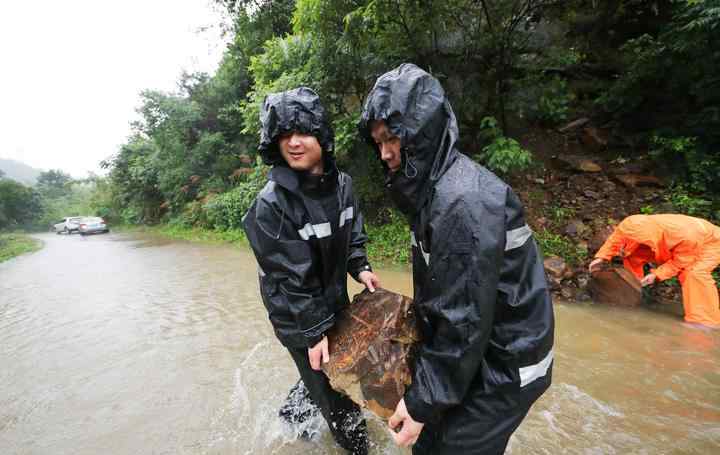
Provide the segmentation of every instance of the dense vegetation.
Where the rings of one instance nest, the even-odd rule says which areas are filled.
[[[169,223],[177,228],[197,227],[225,231],[238,229],[241,216],[264,181],[266,170],[256,157],[259,103],[267,93],[306,84],[319,92],[334,120],[339,165],[353,175],[372,229],[381,244],[378,249],[393,257],[392,246],[402,233],[398,216],[388,208],[380,184],[380,169],[370,151],[357,140],[355,126],[364,98],[379,75],[403,62],[414,62],[437,76],[446,88],[460,123],[463,146],[467,153],[508,178],[532,165],[535,158],[515,140],[525,127],[553,127],[583,114],[613,132],[611,147],[619,148],[626,157],[648,153],[673,180],[672,195],[686,212],[713,218],[719,216],[720,164],[720,0],[492,0],[215,0],[232,17],[233,37],[215,74],[182,74],[175,93],[143,91],[132,138],[102,164],[109,172],[107,179],[90,181],[93,193],[88,208],[119,223],[137,224]],[[68,200],[45,203],[46,214],[73,205]],[[17,223],[24,223],[23,213],[12,215]]]
[[[50,170],[39,174],[33,186],[28,186],[8,178],[0,171],[0,231],[27,230],[47,230],[53,224],[65,217],[98,214],[109,215],[107,208],[110,203],[102,198],[109,194],[106,180],[95,176],[80,180],[74,179],[69,175],[59,170]]]

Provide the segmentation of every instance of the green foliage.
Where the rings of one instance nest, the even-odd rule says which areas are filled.
[[[384,219],[383,224],[371,225],[366,226],[368,235],[370,239],[366,247],[369,257],[372,262],[403,264],[408,263],[411,251],[410,240],[410,231],[407,222],[401,214],[394,210],[390,209],[385,209],[380,217]]]
[[[494,118],[490,117],[485,117],[481,123],[481,129],[485,130],[485,136],[491,138],[491,143],[483,148],[479,158],[490,169],[500,174],[505,175],[525,170],[533,163],[532,154],[528,151],[522,148],[518,142],[511,138],[504,137],[500,131]]]
[[[435,75],[442,83],[460,123],[464,143],[485,145],[479,157],[488,167],[505,176],[529,168],[534,157],[507,134],[507,111],[550,127],[567,120],[580,83],[591,86],[584,98],[595,97],[602,86],[611,86],[598,103],[617,124],[638,129],[649,139],[649,131],[661,131],[651,147],[658,162],[667,162],[683,185],[669,196],[682,211],[707,214],[716,209],[709,195],[720,194],[718,172],[720,145],[720,86],[716,75],[720,62],[715,36],[720,20],[720,0],[651,2],[640,0],[597,1],[507,0],[430,0],[422,2],[407,0],[216,0],[233,18],[233,37],[215,74],[182,74],[176,93],[144,91],[134,134],[104,166],[110,171],[106,182],[96,182],[88,209],[127,223],[171,222],[174,229],[203,226],[233,231],[266,178],[258,168],[243,176],[241,168],[256,158],[260,104],[268,93],[305,85],[317,90],[334,123],[338,166],[351,174],[363,211],[379,224],[373,234],[391,240],[374,243],[389,255],[407,258],[406,241],[392,249],[404,231],[404,224],[386,213],[388,201],[381,183],[383,175],[376,158],[357,138],[355,127],[363,102],[377,76],[403,62],[413,62]],[[558,237],[543,236],[550,249],[570,251]],[[569,215],[559,212],[550,215],[558,224]],[[45,204],[54,213],[71,209],[68,202],[61,209]],[[616,61],[615,50],[623,42],[622,60]]]
[[[647,205],[640,208],[640,213],[646,215],[650,215],[655,213],[655,208],[651,205]]]
[[[683,185],[673,185],[670,189],[665,199],[672,204],[674,208],[680,212],[688,215],[695,216],[712,220],[720,221],[720,199],[716,197],[714,200],[710,199],[690,193]]]
[[[534,118],[547,125],[555,125],[563,121],[567,120],[570,102],[573,100],[573,96],[569,91],[567,87],[567,83],[557,75],[545,84],[541,86],[541,92],[539,96],[537,107],[537,111],[529,111]]]
[[[212,196],[202,207],[206,214],[206,225],[222,230],[236,229],[240,229],[242,220],[245,214],[252,204],[256,196],[266,183],[268,167],[258,164],[243,182],[238,183],[236,187],[229,191],[218,195]],[[191,220],[190,225],[199,225],[198,220]]]
[[[554,233],[546,229],[541,230],[543,231],[535,232],[534,235],[540,249],[545,256],[557,256],[562,258],[571,266],[577,265],[586,259],[588,254],[587,250],[581,248],[577,246],[576,242],[563,236]]]
[[[43,211],[35,217],[35,225],[43,230],[56,223],[65,217],[70,216],[88,216],[96,214],[91,207],[90,202],[95,192],[95,182],[75,182],[67,186],[67,192],[63,194],[58,194],[52,192],[42,198]]]
[[[60,170],[51,170],[41,173],[37,179],[36,187],[42,195],[47,197],[66,196],[70,191],[70,186],[72,183],[72,177],[68,174]]]
[[[248,101],[241,104],[242,113],[245,124],[244,133],[251,134],[256,134],[260,127],[259,113],[262,102],[267,94],[296,88],[303,85],[318,90],[318,85],[316,81],[320,79],[320,74],[313,74],[314,52],[313,43],[309,36],[297,35],[292,35],[281,38],[277,37],[266,42],[263,54],[252,57],[249,71],[253,76],[255,83],[253,90],[248,94]]]
[[[570,207],[550,206],[549,209],[550,218],[552,222],[559,226],[564,222],[568,220],[575,215],[575,210]]]
[[[522,80],[522,88],[518,89],[517,93],[514,98],[512,104],[520,117],[524,117],[534,122],[538,122],[547,126],[553,126],[567,120],[570,106],[574,100],[574,96],[568,88],[567,82],[559,76],[548,78],[541,74],[535,74],[531,73],[528,77]]]
[[[664,20],[657,33],[648,33],[630,40],[622,48],[624,60],[621,76],[599,100],[600,105],[629,128],[645,132],[649,129],[663,132],[662,139],[653,141],[653,146],[660,149],[660,164],[670,154],[674,158],[670,168],[679,172],[695,190],[717,192],[720,188],[720,173],[716,172],[720,159],[720,86],[716,72],[720,65],[720,55],[716,41],[717,34],[720,29],[720,0],[699,1],[672,1],[666,10],[669,20]],[[675,168],[671,166],[677,162],[684,164]]]
[[[674,172],[684,180],[692,191],[703,192],[713,189],[720,189],[720,179],[718,170],[720,169],[720,153],[708,150],[698,143],[698,137],[664,137],[656,134],[652,136],[650,154],[659,161],[673,168]]]
[[[0,231],[5,230],[19,228],[29,228],[33,226],[36,218],[42,211],[42,202],[40,194],[35,190],[12,180],[6,179],[0,179]]]
[[[19,234],[0,234],[0,263],[14,257],[27,253],[39,250],[42,246],[42,242],[27,236]]]
[[[134,225],[121,225],[117,228],[127,231],[134,231],[145,232],[162,236],[174,239],[212,243],[232,243],[247,244],[247,239],[243,231],[238,229],[225,230],[223,231],[197,227],[190,227],[175,223],[170,224],[160,224],[151,226],[145,225],[140,226]]]

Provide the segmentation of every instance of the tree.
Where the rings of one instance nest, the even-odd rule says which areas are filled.
[[[69,194],[70,190],[70,185],[73,180],[71,176],[61,170],[57,169],[43,172],[38,177],[36,186],[41,193],[46,197],[61,196]]]
[[[39,192],[7,178],[0,181],[0,229],[9,229],[17,227],[29,227],[35,219],[39,217],[42,213],[42,207]]]

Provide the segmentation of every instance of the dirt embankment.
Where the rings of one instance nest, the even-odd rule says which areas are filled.
[[[554,292],[566,300],[579,301],[589,300],[587,285],[590,279],[586,268],[596,252],[618,222],[632,214],[669,212],[673,210],[666,200],[667,182],[655,172],[646,150],[633,149],[610,137],[607,132],[594,126],[585,118],[556,129],[528,128],[516,135],[523,146],[532,152],[536,165],[527,173],[513,177],[509,181],[524,203],[527,219],[547,257],[546,267]],[[653,302],[671,312],[682,313],[678,283],[664,283],[655,287],[644,300],[649,303]]]

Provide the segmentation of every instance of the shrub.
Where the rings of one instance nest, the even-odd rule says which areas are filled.
[[[567,120],[570,106],[574,99],[574,95],[568,88],[567,82],[558,75],[548,79],[541,74],[534,74],[522,80],[522,89],[518,91],[511,103],[520,116],[534,122],[538,122],[544,125],[552,126]]]
[[[692,191],[703,192],[716,188],[720,183],[718,172],[720,168],[720,155],[711,153],[703,147],[698,144],[696,137],[666,137],[656,134],[651,137],[651,156],[666,163],[684,177]]]
[[[482,135],[491,140],[490,144],[483,148],[479,158],[487,167],[493,171],[504,175],[525,170],[533,163],[532,154],[528,151],[522,148],[516,140],[503,136],[497,125],[497,121],[491,117],[485,117],[481,122]]]
[[[366,226],[368,231],[369,241],[367,245],[367,251],[371,261],[389,262],[397,264],[408,263],[411,249],[410,236],[410,231],[407,223],[403,216],[398,212],[389,208],[385,208],[379,216],[387,220],[385,223]]]
[[[688,215],[701,217],[716,221],[720,219],[720,202],[717,200],[711,200],[691,194],[683,185],[673,185],[665,199],[672,204],[674,208],[680,212]]]
[[[224,230],[236,228],[240,228],[243,217],[252,204],[257,194],[265,185],[268,168],[258,163],[249,175],[234,188],[227,192],[209,197],[208,201],[203,206],[206,213],[208,226]]]
[[[546,228],[541,231],[535,232],[534,235],[539,247],[545,256],[558,256],[564,259],[569,265],[576,265],[587,258],[588,253],[586,249],[581,248],[574,242],[562,236],[549,231]]]

